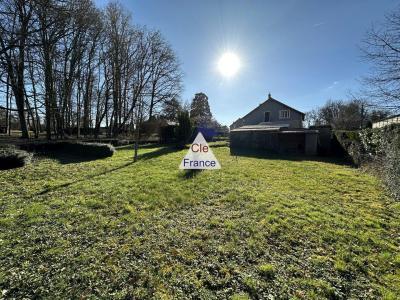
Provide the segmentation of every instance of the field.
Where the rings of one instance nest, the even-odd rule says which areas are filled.
[[[82,161],[69,156],[36,158],[28,167],[0,172],[0,298],[91,299],[99,298],[110,299],[282,299],[400,299],[400,204],[387,197],[378,178],[346,165],[332,161],[271,157],[267,158],[230,156],[228,147],[216,143],[212,149],[222,165],[222,170],[186,173],[177,168],[186,151],[167,148],[148,147],[141,150],[139,163],[132,163],[133,149],[120,147],[114,157],[100,160]]]

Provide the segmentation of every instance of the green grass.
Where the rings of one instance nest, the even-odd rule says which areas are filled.
[[[185,174],[177,168],[186,151],[157,148],[142,149],[140,162],[132,163],[133,149],[121,148],[110,158],[83,162],[65,159],[35,158],[30,166],[0,172],[0,298],[37,298],[58,299],[62,298],[145,299],[249,299],[270,297],[296,299],[400,299],[400,204],[385,196],[379,179],[351,167],[326,161],[269,159],[230,156],[227,147],[217,147],[213,150],[222,165],[221,170]]]
[[[267,279],[271,279],[273,278],[275,273],[275,269],[273,265],[269,264],[263,264],[258,267],[259,272],[263,277]]]

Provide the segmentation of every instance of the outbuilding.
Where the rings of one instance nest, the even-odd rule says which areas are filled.
[[[244,126],[230,131],[230,147],[232,152],[239,149],[250,149],[283,154],[294,154],[317,155],[318,138],[318,130],[302,129],[292,129],[285,127],[262,125],[254,125],[250,126]]]

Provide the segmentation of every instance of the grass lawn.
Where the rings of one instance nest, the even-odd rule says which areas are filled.
[[[186,174],[177,167],[186,152],[164,148],[147,148],[142,150],[139,163],[132,163],[133,149],[120,148],[112,158],[80,162],[68,157],[56,159],[36,158],[28,167],[0,172],[0,298],[29,298],[180,299],[194,298],[199,299],[400,299],[400,204],[385,196],[379,179],[351,167],[330,162],[301,160],[263,159],[252,157],[231,157],[227,147],[215,147],[213,151],[222,165],[222,170]]]

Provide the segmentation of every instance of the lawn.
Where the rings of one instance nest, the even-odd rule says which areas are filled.
[[[112,158],[89,161],[80,161],[72,157],[36,158],[28,167],[0,172],[0,298],[37,298],[58,299],[62,298],[145,299],[282,299],[400,299],[400,204],[386,196],[379,179],[349,166],[327,161],[229,156],[229,148],[220,145],[212,149],[222,165],[222,170],[187,173],[177,169],[185,152],[167,148],[146,148],[140,151],[140,162],[132,163],[133,149],[121,147]]]

